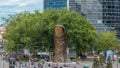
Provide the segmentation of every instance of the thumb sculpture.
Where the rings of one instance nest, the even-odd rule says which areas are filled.
[[[66,38],[66,31],[64,27],[65,26],[60,25],[56,25],[54,29],[54,39],[55,49],[54,54],[55,52],[54,56],[54,60],[52,61],[57,62],[63,62],[61,63],[66,62],[67,54],[66,47],[67,49]]]

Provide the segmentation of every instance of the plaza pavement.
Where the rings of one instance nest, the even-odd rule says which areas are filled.
[[[9,63],[4,60],[3,59],[1,55],[0,58],[0,68],[9,68]]]
[[[89,59],[85,61],[79,62],[79,64],[75,64],[74,62],[66,65],[68,67],[62,67],[65,68],[75,68],[73,67],[78,68],[84,68],[84,66],[87,66],[92,67],[93,61],[91,59],[93,58]],[[0,68],[9,68],[9,63],[5,61],[3,61],[3,60],[0,55]],[[120,63],[115,61],[113,64],[113,68],[120,68]],[[28,62],[27,65],[28,67],[19,67],[19,64],[17,62],[17,66],[14,68],[32,68],[34,67],[29,67],[29,64]],[[52,67],[48,67],[48,65],[44,65],[44,68],[54,68]],[[60,63],[59,66],[60,68]],[[36,63],[36,65],[37,65],[37,64]]]

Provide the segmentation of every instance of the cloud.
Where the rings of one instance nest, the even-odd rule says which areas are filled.
[[[8,0],[8,2],[15,3],[21,1],[19,0]]]
[[[23,10],[16,10],[17,13],[21,12]]]
[[[40,2],[40,0],[0,0],[0,6],[11,5],[12,5],[25,6],[31,4],[35,4]]]
[[[19,13],[24,11],[28,11],[33,12],[35,10],[43,11],[41,10],[43,10],[42,7],[43,6],[42,1],[44,0],[0,0],[0,17],[6,17],[4,18],[8,17],[8,15]],[[0,24],[3,23],[4,23],[0,18]]]
[[[21,6],[27,6],[29,4],[27,3],[22,3],[17,6],[23,7]]]
[[[19,3],[19,0],[0,0],[0,6],[13,5],[15,5]]]

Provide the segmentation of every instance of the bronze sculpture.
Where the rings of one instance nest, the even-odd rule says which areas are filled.
[[[54,42],[55,46],[55,50],[54,54],[55,52],[54,58],[54,62],[66,62],[67,54],[66,47],[67,49],[66,38],[66,31],[64,27],[65,26],[60,25],[56,25],[54,29]]]

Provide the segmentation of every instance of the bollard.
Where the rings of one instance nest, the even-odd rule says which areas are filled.
[[[15,68],[15,58],[10,58],[9,63],[9,68]]]
[[[88,68],[90,67],[86,65],[82,68]]]
[[[118,62],[120,63],[120,58],[118,58]]]

